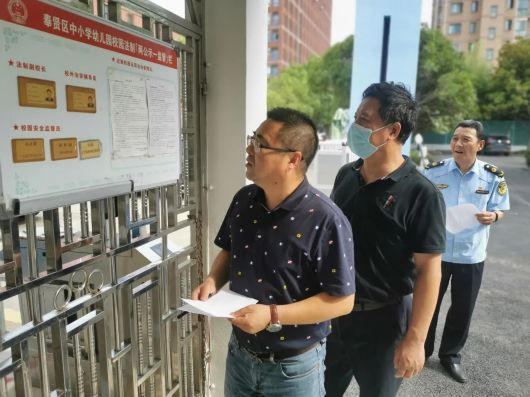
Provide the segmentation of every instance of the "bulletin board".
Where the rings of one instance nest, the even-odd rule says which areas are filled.
[[[0,125],[3,136],[0,142],[0,204],[5,212],[43,209],[75,202],[80,197],[88,200],[174,182],[179,178],[181,159],[180,88],[176,54],[172,47],[128,29],[119,27],[105,21],[38,0],[6,0],[0,7],[0,107],[2,114]]]

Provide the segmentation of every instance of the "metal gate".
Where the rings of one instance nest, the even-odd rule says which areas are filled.
[[[187,0],[187,19],[181,19],[144,0],[124,1],[80,0],[69,4],[119,24],[123,24],[173,45],[177,52],[181,72],[182,170],[178,183],[51,209],[20,216],[6,216],[0,220],[3,258],[0,265],[0,396],[192,396],[205,394],[207,333],[196,315],[184,315],[176,310],[182,296],[190,296],[192,287],[198,284],[202,272],[201,217],[201,149],[199,132],[201,123],[200,78],[202,27],[201,1]]]

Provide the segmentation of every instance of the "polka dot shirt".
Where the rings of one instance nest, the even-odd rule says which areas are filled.
[[[286,304],[300,301],[323,291],[334,296],[346,296],[355,293],[352,232],[350,225],[340,209],[326,196],[304,180],[297,189],[276,208],[270,211],[266,206],[263,190],[255,185],[245,186],[235,195],[214,243],[231,253],[230,276],[230,289],[241,294],[257,299],[262,304]],[[330,321],[317,324],[284,326],[279,333],[271,333],[265,330],[253,335],[247,334],[234,326],[234,331],[240,344],[255,352],[266,352],[301,348],[321,340],[331,332]]]

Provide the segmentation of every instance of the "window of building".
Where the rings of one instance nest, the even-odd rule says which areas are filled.
[[[520,21],[516,21],[515,28],[515,35],[518,36],[522,36],[526,35],[527,25],[527,21],[525,20],[518,20]]]
[[[506,9],[512,9],[514,8],[514,4],[515,0],[506,0]]]
[[[468,28],[469,33],[476,33],[477,29],[477,22],[470,22],[469,25],[469,30]]]
[[[274,77],[279,75],[279,67],[276,65],[271,65],[269,68],[269,76]]]
[[[470,42],[468,45],[468,51],[471,52],[475,50],[476,46],[476,42]]]
[[[462,13],[463,9],[463,3],[459,2],[460,3],[451,3],[450,10],[451,14],[458,14]]]
[[[494,49],[490,48],[489,48],[487,49],[486,50],[486,60],[491,61],[494,59]]]
[[[504,22],[504,30],[506,31],[510,31],[512,28],[512,20],[510,19],[506,19]]]
[[[518,5],[518,16],[528,16],[529,14],[529,0],[519,0]]]
[[[270,3],[271,6],[274,7],[278,7],[280,4],[280,0],[271,0]]]
[[[460,43],[456,42],[453,42],[451,43],[454,50],[458,52],[459,50],[460,52]]]
[[[493,17],[497,17],[498,13],[498,7],[497,5],[494,5],[490,6],[490,16]]]
[[[279,52],[278,48],[271,48],[270,51],[270,59],[273,60],[279,60]]]
[[[470,9],[472,13],[474,13],[478,12],[479,4],[479,2],[478,1],[474,1],[471,3],[471,7]]]
[[[461,23],[453,23],[455,24],[450,24],[448,27],[448,34],[451,35],[456,35],[461,33]]]
[[[270,32],[270,36],[269,38],[270,42],[275,42],[279,40],[279,32],[277,31],[272,31]]]
[[[491,27],[487,29],[489,30],[488,31],[487,36],[489,40],[495,39],[496,35],[496,29],[495,27]]]
[[[271,16],[271,22],[270,20],[271,25],[275,26],[280,24],[280,15],[277,13],[273,13]]]

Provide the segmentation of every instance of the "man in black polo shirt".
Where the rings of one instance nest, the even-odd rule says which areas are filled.
[[[215,241],[222,251],[215,258],[209,276],[192,294],[193,299],[207,299],[209,295],[217,291],[228,281],[231,290],[258,300],[258,304],[248,306],[234,313],[233,328],[226,365],[225,396],[324,396],[324,372],[325,340],[330,331],[330,319],[350,312],[353,306],[355,287],[353,256],[353,242],[350,225],[343,213],[330,199],[309,185],[305,173],[317,150],[318,140],[315,125],[306,115],[292,109],[278,108],[268,112],[268,117],[248,140],[247,152],[246,175],[254,184],[243,187],[234,197]]]
[[[443,199],[435,187],[417,171],[415,165],[402,154],[402,146],[415,126],[416,104],[408,90],[401,84],[381,83],[369,86],[363,94],[363,99],[355,115],[355,120],[348,132],[348,145],[361,159],[341,168],[337,175],[331,197],[347,216],[351,224],[355,243],[356,301],[352,312],[333,321],[333,331],[328,340],[325,383],[328,396],[342,396],[354,375],[359,385],[361,396],[395,396],[403,377],[409,378],[420,372],[424,364],[424,343],[436,303],[440,278],[441,255],[445,247],[445,209]]]

